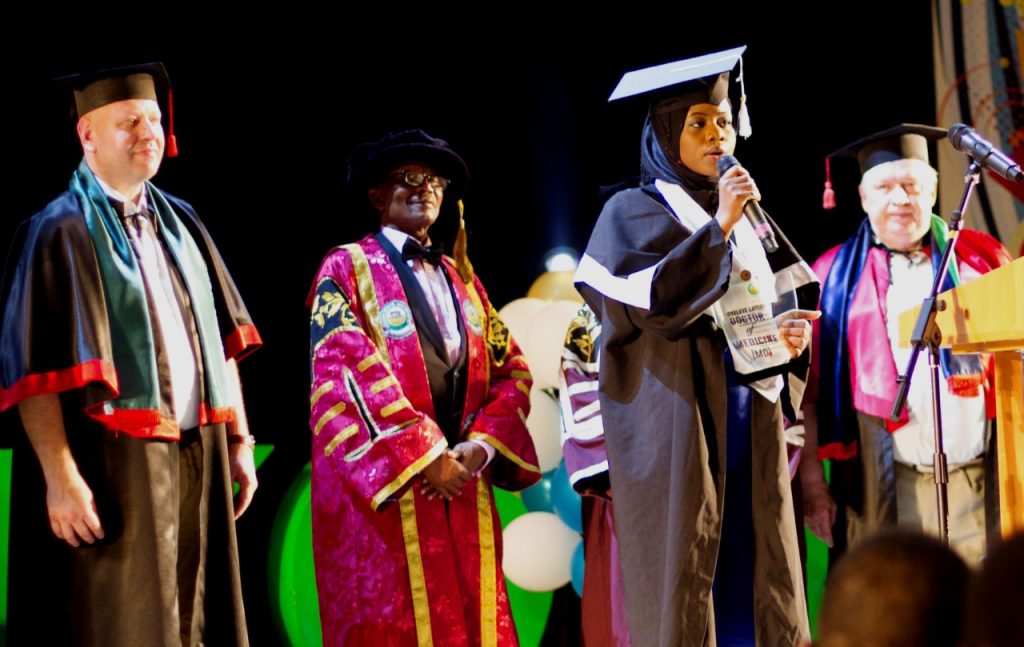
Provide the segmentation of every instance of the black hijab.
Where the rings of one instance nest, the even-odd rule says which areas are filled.
[[[708,177],[691,170],[681,162],[678,149],[680,138],[690,107],[698,103],[706,103],[706,97],[689,95],[660,101],[651,104],[643,128],[641,139],[641,184],[646,185],[657,179],[679,185],[706,211],[713,213],[718,204],[717,177]]]

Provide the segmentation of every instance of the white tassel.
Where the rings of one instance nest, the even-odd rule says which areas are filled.
[[[739,63],[740,71],[738,77],[738,81],[740,84],[740,107],[738,113],[738,134],[745,139],[749,138],[752,134],[752,129],[750,121],[749,113],[747,109],[742,56]]]
[[[738,114],[738,134],[745,139],[750,137],[752,133],[749,114],[746,103],[746,96],[741,94],[740,107]]]

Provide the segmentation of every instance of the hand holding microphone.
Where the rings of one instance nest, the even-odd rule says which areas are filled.
[[[948,130],[948,138],[955,149],[970,156],[983,167],[1013,182],[1024,182],[1024,173],[1014,160],[997,149],[989,142],[983,138],[972,128],[964,124],[955,124]]]
[[[750,223],[767,253],[775,252],[778,248],[772,229],[758,203],[761,197],[757,188],[748,172],[740,166],[738,160],[730,155],[723,155],[717,162],[717,167],[720,177],[719,183],[720,213],[724,212],[724,218],[717,218],[728,236],[739,215],[737,205],[742,203],[742,213]]]

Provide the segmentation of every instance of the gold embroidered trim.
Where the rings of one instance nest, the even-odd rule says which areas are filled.
[[[359,427],[357,423],[353,423],[339,432],[335,436],[327,445],[324,450],[324,456],[329,457],[339,445],[358,432]]]
[[[507,446],[490,435],[479,432],[473,432],[468,435],[468,440],[477,439],[484,440],[505,457],[521,468],[530,472],[541,473],[540,468],[527,462],[510,450]],[[522,416],[521,410],[520,415]]]
[[[386,389],[390,386],[396,384],[394,379],[390,374],[371,385],[369,390],[371,394],[376,394]]]
[[[357,371],[364,372],[371,367],[375,365],[381,361],[380,355],[375,352],[365,358],[357,364]]]
[[[480,550],[480,611],[481,647],[497,647],[497,609],[496,550],[491,507],[490,488],[485,479],[477,478],[477,504],[478,534]]]
[[[357,243],[342,246],[349,253],[355,273],[359,298],[365,317],[367,325],[367,334],[387,365],[390,366],[386,341],[381,325],[379,308],[371,272],[365,251]]]
[[[333,419],[339,415],[345,410],[347,406],[345,402],[339,402],[321,415],[316,424],[313,430],[314,435],[318,435],[326,424],[330,423]]]
[[[315,390],[310,399],[310,409],[313,409],[320,398],[332,389],[334,385],[333,381],[328,380]]]
[[[417,647],[432,647],[433,643],[429,601],[419,540],[414,497],[414,493],[411,489],[400,498],[400,510],[403,535],[408,565],[417,637]]]
[[[411,407],[409,401],[404,397],[403,397],[381,408],[380,413],[381,417],[387,417],[396,413],[407,407]]]

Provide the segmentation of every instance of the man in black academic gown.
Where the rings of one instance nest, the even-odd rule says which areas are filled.
[[[78,136],[85,156],[67,190],[20,227],[6,273],[0,371],[0,410],[17,406],[26,434],[15,439],[9,644],[154,645],[247,645],[234,524],[251,500],[257,482],[235,361],[261,343],[217,250],[190,205],[149,184],[162,162],[165,140],[157,91],[168,83],[159,63],[90,73],[58,80],[74,95]],[[175,155],[173,133],[167,141],[169,155]],[[241,486],[232,504],[231,481]]]

